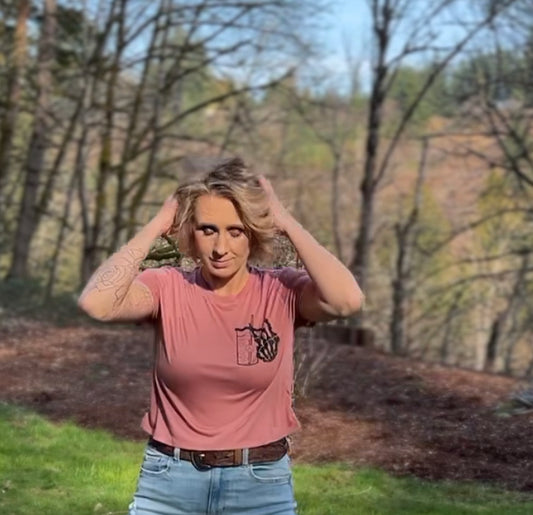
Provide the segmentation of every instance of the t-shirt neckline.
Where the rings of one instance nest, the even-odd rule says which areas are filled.
[[[197,267],[195,270],[195,283],[200,289],[203,295],[219,303],[231,303],[241,299],[250,290],[255,279],[255,271],[254,267],[248,266],[249,275],[245,284],[241,290],[235,294],[225,295],[219,295],[214,292],[201,273],[201,267]]]

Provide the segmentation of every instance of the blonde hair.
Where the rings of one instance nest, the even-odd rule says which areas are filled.
[[[225,160],[214,166],[206,173],[179,186],[175,193],[178,201],[178,205],[173,232],[177,238],[180,251],[189,256],[195,258],[196,254],[194,237],[195,225],[195,206],[198,199],[204,195],[215,195],[231,200],[243,224],[250,243],[250,260],[256,262],[272,260],[275,231],[272,215],[269,209],[267,196],[259,182],[258,176],[247,167],[240,157]]]

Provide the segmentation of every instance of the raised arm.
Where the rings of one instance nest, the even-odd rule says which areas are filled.
[[[139,272],[139,265],[146,256],[153,241],[159,236],[168,231],[173,224],[177,207],[177,201],[172,195],[164,203],[157,215],[140,230],[138,234],[105,261],[93,274],[79,297],[78,302],[79,307],[91,317],[101,321],[122,320],[137,320],[145,318],[155,313],[156,309],[150,290],[143,284],[135,279]]]
[[[323,321],[335,318],[346,317],[356,313],[362,306],[364,296],[352,273],[332,254],[325,248],[317,242],[315,238],[298,223],[282,204],[276,195],[269,181],[261,176],[260,182],[268,197],[271,211],[278,229],[286,234],[294,246],[312,281],[305,286],[300,296],[298,310],[305,319],[312,321]]]

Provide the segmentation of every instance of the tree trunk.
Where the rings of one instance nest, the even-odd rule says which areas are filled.
[[[374,36],[376,40],[377,57],[370,101],[368,117],[368,131],[366,139],[366,150],[363,177],[360,187],[361,195],[361,206],[358,235],[356,239],[354,256],[350,267],[362,290],[366,291],[374,213],[374,209],[376,186],[377,155],[380,142],[380,133],[382,122],[382,110],[386,95],[386,82],[389,70],[386,60],[386,56],[389,44],[390,32],[389,28],[392,14],[386,1],[382,11],[383,17],[382,21],[377,13],[374,14]]]
[[[5,114],[0,124],[0,219],[1,221],[6,207],[5,205],[3,191],[9,170],[13,137],[18,117],[20,96],[21,92],[20,77],[22,75],[27,53],[27,24],[30,8],[30,4],[29,0],[20,0],[18,7],[17,25],[16,25],[13,51],[7,77],[7,85]]]
[[[117,246],[124,228],[127,230],[125,239],[129,240],[135,232],[131,206],[125,206],[127,196],[131,193],[132,187],[126,185],[127,167],[128,163],[132,158],[135,131],[138,127],[149,76],[152,66],[157,58],[158,64],[156,71],[157,84],[154,96],[154,113],[152,117],[152,130],[155,134],[159,120],[159,106],[161,102],[160,96],[164,85],[164,71],[162,66],[163,58],[161,50],[156,58],[156,48],[167,48],[167,41],[171,20],[169,14],[169,0],[161,0],[155,23],[140,82],[137,88],[133,102],[132,111],[129,121],[122,157],[117,173],[117,189],[113,227],[113,235],[112,239]],[[133,212],[137,208],[140,201],[135,194]],[[149,161],[153,161],[152,157],[157,148],[151,147]],[[128,208],[129,214],[125,222],[124,213]],[[151,162],[147,167],[151,170]],[[144,196],[144,190],[140,197]],[[145,128],[143,135],[147,132]],[[155,147],[159,146],[154,142]]]
[[[67,154],[67,151],[73,139],[79,120],[80,114],[82,113],[84,100],[86,93],[88,81],[84,81],[80,93],[75,109],[68,123],[52,165],[44,183],[40,197],[37,204],[39,213],[43,213],[47,212],[56,185],[56,181],[60,174],[61,166]]]
[[[33,126],[28,152],[26,166],[26,174],[22,199],[15,239],[11,265],[7,278],[26,278],[28,274],[28,261],[31,242],[39,219],[39,214],[36,208],[37,193],[44,166],[44,158],[47,145],[47,113],[50,103],[50,92],[52,84],[52,78],[50,69],[53,62],[56,30],[56,0],[46,0],[44,7],[44,18],[39,47],[37,84],[38,88],[38,94]]]
[[[76,184],[77,175],[75,169],[71,176],[69,183],[62,217],[60,223],[60,227],[53,254],[51,260],[50,270],[43,300],[45,303],[51,299],[56,279],[59,256],[61,252],[69,218],[72,201]]]
[[[90,267],[90,261],[86,258],[89,254],[87,246],[90,241],[89,203],[87,197],[87,188],[84,171],[84,161],[83,157],[87,143],[88,133],[88,129],[87,125],[82,125],[82,133],[79,139],[78,144],[76,162],[76,172],[78,176],[78,197],[80,205],[80,209],[82,225],[83,242],[84,242],[82,257],[80,265],[80,285],[82,286],[86,284],[93,271]]]
[[[408,287],[408,282],[411,276],[410,254],[412,250],[412,234],[418,222],[418,216],[421,208],[422,194],[422,187],[424,180],[427,159],[428,143],[427,139],[423,139],[422,150],[415,189],[413,204],[412,208],[404,224],[398,223],[395,228],[397,243],[397,256],[395,274],[393,281],[392,315],[390,325],[391,351],[396,354],[401,354],[404,350],[405,303]]]
[[[486,346],[484,365],[484,370],[493,372],[497,371],[496,360],[501,351],[500,346],[502,334],[505,329],[506,323],[515,305],[520,293],[521,288],[523,287],[525,276],[528,270],[529,256],[527,253],[523,253],[521,267],[517,273],[513,288],[507,300],[507,304],[504,310],[498,313],[492,323],[491,330]],[[508,354],[506,367],[510,366],[509,362],[510,358]]]
[[[125,0],[119,0],[120,8],[116,16],[119,26],[117,30],[117,39],[115,43],[116,50],[111,67],[110,74],[106,86],[106,92],[104,106],[104,125],[100,142],[100,151],[96,189],[96,199],[93,223],[87,234],[88,238],[84,243],[84,250],[82,268],[82,281],[86,281],[97,267],[104,247],[102,233],[104,225],[104,214],[108,205],[106,187],[111,176],[113,155],[113,135],[115,112],[115,96],[117,83],[120,71],[120,63],[124,46]],[[113,17],[114,5],[110,9],[110,17]]]
[[[334,164],[332,172],[332,190],[331,201],[332,223],[332,227],[335,247],[338,258],[342,261],[344,256],[340,231],[339,206],[340,201],[339,188],[339,183],[342,166],[342,151],[338,152],[334,152]]]
[[[89,138],[90,121],[88,114],[95,106],[97,102],[97,97],[100,93],[99,84],[104,75],[104,67],[106,63],[104,56],[115,21],[115,10],[116,0],[113,1],[109,9],[108,15],[93,52],[89,55],[85,55],[82,71],[82,76],[86,78],[87,85],[83,92],[84,94],[79,115],[81,130],[76,147],[75,170],[77,181],[77,188],[83,239],[83,249],[80,266],[80,284],[85,285],[94,269],[92,257],[92,239],[90,213],[90,201],[88,197],[88,188],[86,178],[86,157]]]
[[[486,354],[485,356],[484,371],[495,372],[495,363],[497,355],[498,343],[500,336],[502,327],[502,323],[504,318],[502,313],[498,313],[491,326],[491,330],[486,348]]]
[[[453,302],[449,309],[448,309],[444,325],[444,333],[439,352],[440,358],[440,362],[444,364],[450,364],[450,353],[453,335],[453,322],[459,311],[459,304],[463,295],[463,290],[458,290],[454,296]]]
[[[394,151],[415,111],[435,80],[476,34],[502,12],[514,3],[514,0],[496,3],[479,22],[472,25],[463,37],[444,54],[422,85],[397,125],[379,163],[378,154],[380,147],[380,135],[382,124],[382,109],[399,65],[409,56],[413,54],[413,47],[423,50],[429,49],[432,41],[421,42],[416,40],[416,31],[411,33],[402,50],[394,57],[387,57],[390,41],[398,27],[400,20],[406,16],[408,3],[389,0],[371,0],[374,46],[376,54],[367,125],[366,154],[361,190],[361,207],[358,233],[355,243],[355,253],[350,267],[364,292],[368,280],[376,188],[387,170]],[[427,12],[427,23],[418,26],[430,24],[432,20],[448,3],[443,1]]]

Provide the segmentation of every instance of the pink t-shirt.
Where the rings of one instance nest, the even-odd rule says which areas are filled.
[[[142,428],[157,440],[183,449],[216,450],[259,446],[286,436],[300,427],[292,408],[294,327],[299,324],[297,309],[299,292],[310,279],[306,272],[289,268],[269,270],[251,268],[248,282],[237,295],[219,296],[209,289],[198,268],[188,272],[172,267],[144,270],[136,279],[148,286],[158,307],[157,320],[158,333],[152,386],[150,411],[142,418]]]

